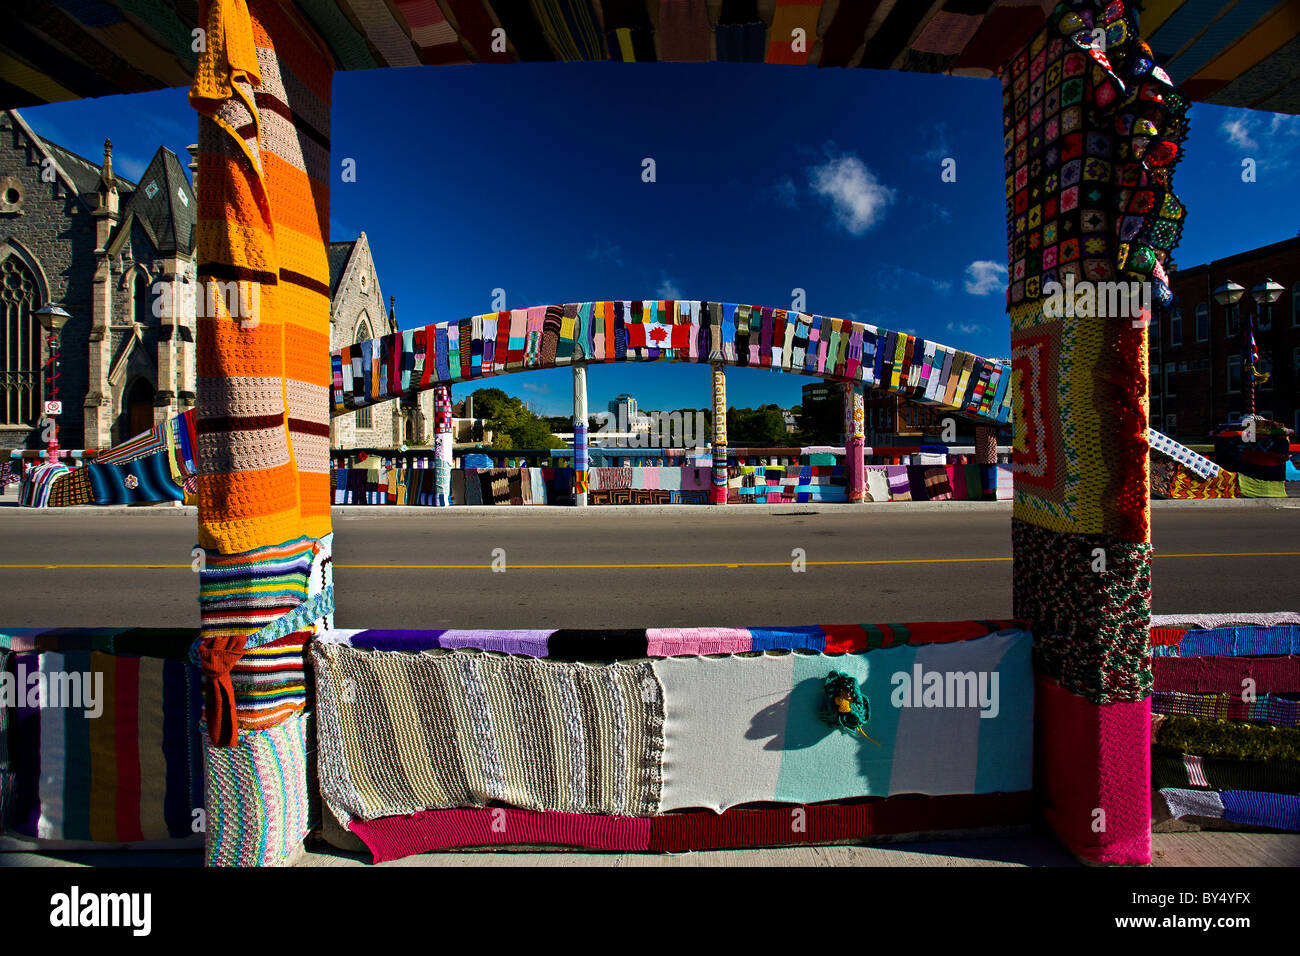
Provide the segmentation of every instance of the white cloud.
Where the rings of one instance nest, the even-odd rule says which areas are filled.
[[[981,331],[983,327],[977,323],[967,323],[949,322],[946,327],[949,332],[961,333],[969,335]]]
[[[926,160],[932,163],[936,163],[953,155],[946,136],[947,123],[941,122],[934,125],[934,139],[935,145],[924,154]]]
[[[664,277],[657,288],[656,293],[656,297],[660,299],[683,299],[684,295],[675,281],[669,278]]]
[[[1300,136],[1300,117],[1283,114],[1269,114],[1242,109],[1228,111],[1229,117],[1219,127],[1230,145],[1238,149],[1263,152],[1263,156],[1259,157],[1261,164],[1282,167],[1289,166],[1297,146],[1294,140]]]
[[[813,191],[829,201],[838,223],[853,235],[863,235],[883,217],[885,210],[895,197],[895,191],[882,184],[858,157],[850,154],[828,158],[824,164],[809,169],[809,181]]]
[[[532,382],[526,382],[521,385],[522,389],[540,394],[549,394],[551,390],[548,385]]]
[[[1250,125],[1248,117],[1242,116],[1235,119],[1225,121],[1222,126],[1222,131],[1227,134],[1230,143],[1238,148],[1249,149],[1258,149],[1258,143],[1251,137]]]
[[[1007,268],[998,262],[990,260],[977,260],[968,265],[965,271],[965,291],[973,295],[989,295],[1004,289],[1007,277]]]

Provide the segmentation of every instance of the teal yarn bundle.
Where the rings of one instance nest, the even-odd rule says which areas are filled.
[[[845,673],[834,671],[827,675],[824,684],[826,699],[822,711],[822,716],[827,722],[852,734],[857,733],[878,746],[880,745],[866,734],[865,727],[869,718],[869,705],[856,679]]]

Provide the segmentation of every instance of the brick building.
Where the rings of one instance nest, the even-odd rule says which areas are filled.
[[[1158,331],[1153,329],[1150,345],[1150,420],[1153,427],[1186,442],[1205,442],[1214,427],[1239,417],[1246,411],[1240,359],[1242,345],[1241,316],[1254,315],[1256,341],[1263,369],[1271,372],[1270,380],[1256,389],[1255,411],[1300,431],[1300,272],[1300,240],[1299,236],[1189,268],[1179,269],[1170,279],[1176,298],[1172,308],[1155,310]],[[1270,306],[1257,306],[1248,291],[1269,277],[1285,288],[1280,300]],[[1236,307],[1223,307],[1214,300],[1213,291],[1230,279],[1248,290]]]

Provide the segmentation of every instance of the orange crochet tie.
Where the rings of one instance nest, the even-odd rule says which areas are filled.
[[[217,746],[232,747],[237,744],[237,729],[233,688],[230,676],[231,671],[241,658],[245,647],[247,636],[226,636],[203,641],[199,650],[200,667],[205,678],[205,714],[212,743]]]

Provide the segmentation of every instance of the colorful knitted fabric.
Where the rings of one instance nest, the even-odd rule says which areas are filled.
[[[89,470],[85,467],[73,469],[56,477],[51,488],[48,501],[48,507],[66,507],[94,503],[94,493]]]
[[[1269,626],[1241,625],[1172,632],[1171,639],[1162,640],[1152,649],[1153,655],[1186,657],[1205,656],[1272,656],[1300,654],[1300,626],[1292,624],[1276,624]],[[1153,644],[1155,644],[1155,629],[1153,629]]]
[[[1013,518],[1013,614],[1018,618],[1035,622],[1036,659],[1041,671],[1058,680],[1067,689],[1100,704],[1120,700],[1140,701],[1151,693],[1152,678],[1148,656],[1151,545],[1128,543],[1105,535],[1063,535]]]
[[[1300,727],[1300,700],[1265,693],[1249,701],[1243,700],[1240,693],[1235,694],[1225,693],[1195,694],[1157,690],[1152,694],[1152,709],[1154,713],[1187,715],[1194,717],[1230,720],[1254,721],[1282,727]]]
[[[201,57],[189,99],[199,114],[199,176],[204,185],[198,222],[199,280],[238,284],[240,305],[233,316],[219,295],[214,316],[197,320],[198,390],[199,544],[231,555],[277,544],[304,534],[317,538],[329,532],[328,458],[329,322],[328,262],[325,253],[328,229],[330,56],[308,24],[289,7],[265,0],[208,0],[202,11],[209,41]]]
[[[1300,832],[1300,795],[1239,790],[1209,791],[1162,789],[1159,793],[1165,800],[1170,813],[1174,818],[1197,817],[1219,819],[1248,826]]]
[[[333,415],[340,415],[396,397],[409,389],[423,390],[496,375],[565,365],[579,359],[588,364],[622,361],[678,361],[764,368],[817,376],[858,387],[884,390],[983,422],[1007,422],[1011,409],[1010,366],[866,323],[743,304],[678,300],[632,300],[576,303],[518,309],[432,325],[345,346],[331,354],[331,364],[341,373],[332,380]],[[374,374],[375,360],[390,369],[424,369],[404,387],[402,375]],[[474,356],[474,362],[460,362],[462,348]],[[536,334],[528,331],[532,320],[541,324]],[[554,317],[548,331],[544,316]]]
[[[65,465],[57,461],[51,464],[38,464],[23,475],[19,496],[20,506],[41,508],[48,507],[54,484],[71,470]]]
[[[311,650],[316,675],[321,789],[340,823],[440,808],[481,805],[496,799],[524,808],[645,816],[658,810],[662,782],[663,692],[648,662],[596,666],[461,653],[439,655],[359,650],[339,643],[314,642]]]
[[[294,653],[289,647],[273,657],[276,689],[274,708],[265,705],[270,701],[257,695],[251,685],[259,663],[249,662],[252,671],[241,670],[239,698],[231,676],[244,652],[247,636],[274,622],[308,599],[309,571],[320,544],[304,537],[284,544],[235,555],[208,553],[200,573],[200,609],[203,641],[198,653],[207,680],[205,714],[216,743],[233,744],[239,726],[260,727],[271,714],[301,709],[305,695],[300,641],[295,666],[286,656]],[[297,679],[284,669],[298,668]],[[289,695],[290,687],[301,690]]]
[[[1238,474],[1221,468],[1212,478],[1201,478],[1182,465],[1175,465],[1173,475],[1168,487],[1168,498],[1180,499],[1236,498],[1241,496],[1238,485]]]
[[[424,811],[412,815],[350,822],[349,829],[363,840],[375,864],[420,853],[461,847],[522,844],[550,844],[618,851],[679,852],[693,850],[825,843],[876,836],[1028,824],[1033,817],[1032,793],[1005,794],[870,799],[853,803],[729,810],[719,815],[710,810],[684,811],[643,818],[545,812],[496,807]]]
[[[235,747],[206,745],[204,749],[207,793],[206,864],[212,866],[271,866],[285,863],[310,830],[310,797],[307,786],[307,760],[308,716],[299,713],[266,730],[241,734]]]
[[[1213,478],[1220,470],[1220,466],[1151,427],[1148,431],[1152,451],[1157,452],[1185,466],[1194,474],[1203,479]]]
[[[1017,622],[992,620],[806,626],[787,628],[663,628],[620,630],[580,629],[540,630],[365,630],[331,629],[319,635],[316,641],[342,644],[361,650],[410,652],[466,648],[567,661],[632,660],[683,655],[730,654],[782,650],[807,651],[830,654],[855,653],[883,648],[974,640],[1017,626]]]
[[[197,725],[201,714],[199,671],[185,660],[195,632],[155,629],[50,630],[11,631],[0,636],[0,680],[14,699],[0,700],[0,754],[0,785],[5,791],[0,830],[35,839],[121,843],[193,839],[195,810],[203,806],[203,782]]]

